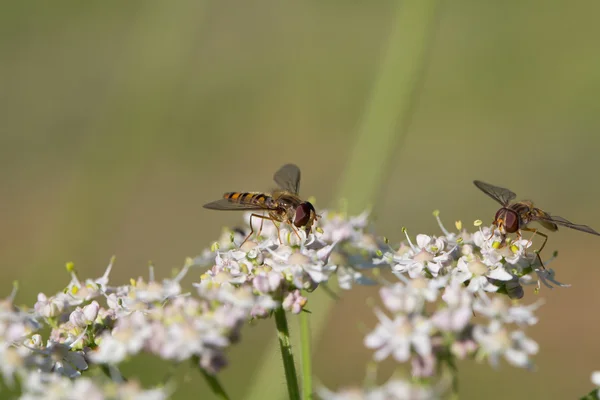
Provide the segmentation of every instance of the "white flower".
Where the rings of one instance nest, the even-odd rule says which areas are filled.
[[[473,335],[474,339],[480,344],[483,355],[488,357],[489,362],[494,366],[498,365],[500,356],[502,356],[511,364],[515,366],[527,368],[532,368],[532,363],[529,356],[538,353],[538,346],[536,342],[526,337],[522,331],[508,332],[504,326],[497,320],[493,320],[487,327],[477,326],[474,328]]]
[[[25,357],[29,354],[29,350],[24,347],[12,347],[5,343],[0,346],[0,364],[0,370],[2,374],[3,382],[9,386],[14,385],[14,377],[18,372],[22,372],[25,365]]]
[[[73,380],[55,374],[38,371],[32,371],[23,382],[21,400],[79,400],[84,397],[87,400],[102,400],[106,399],[123,400],[166,400],[169,396],[169,392],[166,388],[144,390],[137,382],[131,381],[124,383],[109,382],[105,383],[98,379],[93,380],[89,378],[83,377]]]
[[[591,380],[594,385],[599,386],[600,386],[600,371],[594,371],[591,376]]]
[[[444,287],[448,279],[444,277],[433,279],[418,278],[409,280],[401,275],[399,277],[405,284],[399,283],[389,286],[384,286],[380,291],[380,295],[384,303],[389,310],[393,312],[400,312],[409,313],[421,310],[426,302],[434,302],[437,298],[438,292],[440,288]]]
[[[505,270],[502,267],[490,268],[486,265],[477,259],[468,261],[466,256],[462,256],[458,261],[456,268],[452,272],[454,279],[458,282],[462,283],[469,280],[468,290],[472,292],[477,292],[481,290],[490,292],[494,292],[498,290],[498,287],[489,282],[488,278],[489,278],[501,281],[508,281],[512,279],[512,276]]]
[[[364,230],[368,224],[369,211],[366,211],[359,215],[349,218],[344,215],[339,213],[323,212],[321,213],[322,217],[318,222],[318,226],[322,229],[323,232],[319,239],[329,243],[340,242],[346,242],[357,243],[361,242],[364,236]]]
[[[527,306],[521,305],[508,305],[504,299],[500,297],[495,297],[491,299],[483,295],[474,301],[473,309],[475,312],[491,319],[497,319],[505,323],[514,323],[518,325],[533,325],[537,323],[538,319],[532,312],[541,306],[541,302],[537,302]]]
[[[456,281],[452,281],[450,285],[446,287],[442,298],[445,302],[448,308],[442,308],[437,310],[432,317],[432,321],[435,326],[442,330],[449,331],[460,332],[466,327],[472,316],[472,307],[473,295],[469,291],[465,289],[463,285]]]
[[[407,272],[410,277],[414,279],[424,274],[425,271],[429,272],[432,276],[436,277],[445,264],[451,260],[451,253],[443,251],[446,246],[446,240],[443,238],[438,238],[420,234],[416,237],[417,243],[417,247],[409,241],[412,251],[404,252],[393,257],[394,264],[391,265],[394,272],[403,273]]]
[[[372,285],[376,283],[373,280],[369,279],[364,275],[352,267],[341,265],[337,267],[336,272],[338,284],[339,287],[344,290],[350,290],[355,282],[362,285]]]
[[[280,287],[284,279],[281,273],[274,271],[270,271],[268,272],[260,273],[254,277],[252,283],[254,288],[260,292],[264,294],[276,292]]]
[[[432,322],[419,315],[410,316],[402,315],[398,315],[392,320],[378,310],[374,310],[380,322],[375,329],[375,330],[366,336],[365,341],[365,346],[377,350],[374,355],[375,361],[380,361],[386,358],[391,354],[397,362],[406,362],[410,357],[411,349],[421,356],[428,356],[431,352],[431,347],[430,334],[432,330]]]
[[[75,326],[84,328],[94,322],[98,314],[100,307],[97,301],[93,301],[93,302],[89,304],[82,308],[78,307],[69,315],[69,321]]]
[[[118,318],[112,331],[101,336],[97,342],[99,344],[95,351],[89,354],[90,358],[97,363],[101,363],[112,364],[122,362],[127,355],[137,354],[141,350],[145,343],[154,333],[151,325],[144,313],[137,311],[128,315],[124,315]]]
[[[101,364],[117,364],[125,360],[128,354],[127,344],[109,334],[105,334],[96,342],[100,345],[93,351],[87,355],[94,363]]]
[[[431,388],[415,385],[408,382],[396,379],[392,379],[380,387],[354,388],[343,389],[337,392],[333,392],[327,389],[322,387],[318,389],[319,398],[326,400],[432,400],[443,398]]]
[[[79,339],[77,339],[72,342],[58,343],[49,340],[46,347],[41,347],[41,335],[33,335],[31,340],[28,341],[31,346],[32,353],[31,362],[43,371],[48,372],[56,372],[67,377],[72,378],[80,376],[82,371],[87,370],[88,366],[82,352],[71,350]]]

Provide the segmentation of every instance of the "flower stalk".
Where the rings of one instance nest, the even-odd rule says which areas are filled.
[[[284,309],[280,307],[274,310],[274,314],[277,330],[277,334],[281,352],[289,397],[290,400],[300,400],[300,395],[297,376],[293,356],[287,320]]]
[[[313,400],[312,374],[311,345],[311,339],[309,319],[309,313],[305,312],[300,314],[300,328],[302,372],[302,400]]]

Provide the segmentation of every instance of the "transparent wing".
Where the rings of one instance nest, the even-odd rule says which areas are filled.
[[[550,215],[546,213],[546,216],[538,216],[536,219],[564,226],[573,229],[581,231],[600,236],[600,233],[596,231],[590,227],[586,225],[575,224],[559,216]]]
[[[274,175],[274,180],[280,188],[284,190],[292,193],[297,195],[299,192],[300,179],[301,175],[299,167],[294,164],[286,164],[279,169]]]
[[[224,198],[206,204],[202,207],[209,209],[218,210],[264,210],[269,208],[265,206],[263,207],[256,204],[247,204],[232,201],[228,199]]]
[[[504,206],[507,206],[510,202],[516,198],[516,194],[508,189],[499,187],[477,180],[472,182],[481,190]]]

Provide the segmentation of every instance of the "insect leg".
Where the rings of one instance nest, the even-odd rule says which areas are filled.
[[[533,234],[530,240],[531,243],[531,241],[535,235],[536,233],[544,238],[544,241],[540,247],[540,248],[535,251],[536,254],[541,265],[544,270],[545,268],[542,261],[540,256],[540,252],[542,251],[545,246],[548,239],[547,235],[539,231],[538,229],[534,228],[523,227],[522,230],[526,231],[533,232]]]
[[[487,239],[488,241],[492,239],[494,235],[496,227],[494,223],[492,230],[491,228],[491,236]]]
[[[259,229],[262,229],[262,224],[264,220],[265,219],[272,220],[272,217],[268,216],[260,215],[261,214],[252,213],[250,216],[250,226],[251,230],[244,240],[240,245],[240,247],[247,241],[254,232],[253,226],[252,223],[252,218],[255,217],[260,218],[261,220],[261,228]]]
[[[292,224],[290,222],[290,225],[292,229],[293,232],[295,233],[301,243],[302,240],[298,232],[296,227]]]
[[[262,231],[264,220],[264,218],[261,218],[261,222],[259,230],[257,234],[257,237],[260,236],[260,235]]]

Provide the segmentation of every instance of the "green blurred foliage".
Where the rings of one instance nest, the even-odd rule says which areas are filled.
[[[8,2],[0,6],[0,221],[1,278],[7,295],[15,278],[21,281],[20,302],[31,304],[37,291],[56,292],[69,280],[62,265],[72,259],[83,276],[99,276],[113,254],[117,254],[114,282],[147,273],[148,259],[157,266],[157,275],[166,276],[188,256],[196,255],[219,235],[221,226],[239,223],[240,214],[208,212],[200,206],[230,190],[268,190],[273,171],[285,162],[297,162],[303,170],[302,195],[316,195],[320,207],[337,203],[335,190],[352,160],[348,158],[372,89],[394,19],[395,2],[263,2],[257,4],[210,1],[89,3]],[[396,148],[380,147],[381,155],[394,154],[377,201],[373,204],[377,230],[394,242],[402,239],[401,226],[406,226],[411,234],[439,232],[430,211],[438,208],[448,228],[459,218],[468,226],[476,217],[491,222],[497,205],[471,185],[474,178],[505,186],[549,211],[599,229],[600,103],[599,2],[577,0],[570,2],[525,1],[487,2],[465,1],[441,2],[440,16],[410,120]],[[594,285],[600,274],[593,250],[599,238],[563,229],[552,235],[545,252],[561,251],[553,266],[560,280],[573,284],[571,289],[541,290],[546,303],[540,311],[541,322],[529,332],[541,345],[538,371],[532,374],[503,365],[499,372],[465,363],[461,367],[461,398],[571,398],[590,392],[590,372],[598,367],[600,325],[593,312],[600,304]],[[314,346],[316,378],[330,388],[361,382],[370,353],[362,347],[362,339],[375,320],[365,299],[377,296],[374,290],[360,288],[344,294],[333,307],[324,334]],[[253,370],[275,329],[267,322],[246,329],[242,343],[231,351],[231,365],[222,376],[233,398],[242,398],[253,377]],[[176,398],[195,398],[206,390],[199,373],[183,366],[175,370],[181,385]],[[162,378],[161,363],[147,360],[126,370],[150,383]],[[385,379],[394,365],[385,362],[379,378]],[[284,385],[283,375],[273,377],[273,385]],[[525,300],[536,299],[530,290]]]

